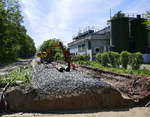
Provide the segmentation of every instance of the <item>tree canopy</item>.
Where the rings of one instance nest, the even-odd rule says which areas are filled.
[[[54,46],[59,45],[59,42],[62,42],[58,39],[52,38],[54,39],[50,39],[46,41],[45,40],[41,46],[40,45],[39,51],[41,52],[45,52],[46,51],[47,53],[47,48],[51,46]],[[62,51],[60,47],[56,47],[58,48],[53,48],[50,50],[48,50],[52,57],[54,58],[59,55],[59,56],[63,56],[62,53]],[[64,46],[64,45],[63,44],[63,46]]]
[[[120,18],[125,17],[125,13],[121,12],[123,11],[119,11],[115,14],[114,15],[111,19],[116,19]]]
[[[150,12],[149,10],[146,14],[146,18],[147,18],[145,21],[145,23],[148,29],[150,30]]]
[[[25,32],[27,32],[25,27],[22,25],[23,21],[23,17],[21,14],[20,5],[18,0],[0,0],[0,63],[9,61],[14,60],[19,57],[22,58],[30,57],[33,56],[36,50],[34,43],[30,36]]]

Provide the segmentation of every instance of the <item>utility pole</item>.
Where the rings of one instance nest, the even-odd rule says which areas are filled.
[[[110,9],[110,20],[111,18],[111,7]]]
[[[110,46],[112,46],[112,35],[111,30],[112,32],[111,25],[111,7],[110,9]]]

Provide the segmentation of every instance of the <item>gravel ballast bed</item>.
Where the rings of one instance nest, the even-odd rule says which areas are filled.
[[[32,83],[33,88],[37,89],[42,93],[57,97],[65,96],[69,97],[70,96],[76,96],[82,94],[97,94],[102,92],[103,90],[103,94],[106,90],[107,89],[112,87],[106,83],[95,78],[94,78],[88,74],[88,75],[83,72],[73,70],[69,72],[60,72],[54,68],[50,63],[50,65],[46,65],[40,64],[42,65],[37,65],[34,70],[33,76]]]

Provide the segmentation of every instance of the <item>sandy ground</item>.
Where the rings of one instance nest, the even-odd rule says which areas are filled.
[[[45,114],[37,113],[23,113],[7,114],[1,116],[4,117],[150,117],[150,107],[137,107],[135,108],[131,108],[121,109],[105,110],[97,110],[78,112],[58,112]]]

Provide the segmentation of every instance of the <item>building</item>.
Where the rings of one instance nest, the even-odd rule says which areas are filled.
[[[145,53],[150,52],[150,40],[148,36],[148,31],[144,23],[145,19],[143,18],[139,15],[138,14],[136,18],[130,17],[125,17],[119,18],[112,20],[111,21],[111,31],[110,42],[111,49],[112,51],[116,51],[120,52],[124,50],[131,52],[140,52]]]
[[[79,33],[77,36],[73,38],[73,42],[69,43],[68,46],[70,50],[70,53],[73,55],[82,54],[86,54],[90,55],[91,59],[97,52],[101,52],[108,51],[110,47],[110,27],[107,27],[103,29],[98,31],[90,30],[86,31],[82,33]]]
[[[94,30],[89,30],[85,32],[81,33],[80,33],[75,37],[73,38],[73,42],[69,43],[68,46],[70,50],[70,53],[74,55],[81,54],[89,54],[92,59],[94,55],[98,52],[102,52],[112,50],[110,51],[115,51],[119,52],[124,51],[135,52],[150,53],[150,31],[147,30],[145,24],[143,23],[145,20],[143,17],[142,19],[140,15],[137,15],[137,17],[123,17],[110,20],[110,26],[107,27],[101,30],[94,32]]]

